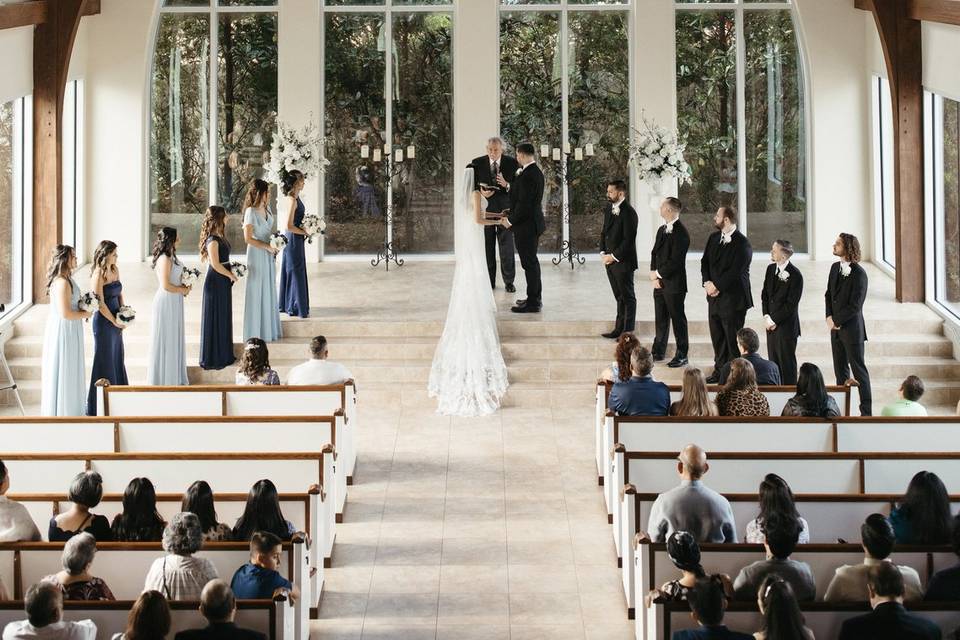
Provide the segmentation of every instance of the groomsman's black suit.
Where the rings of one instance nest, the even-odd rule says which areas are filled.
[[[722,234],[719,230],[710,235],[701,262],[702,283],[712,281],[720,293],[715,297],[707,296],[709,327],[714,351],[715,377],[725,363],[739,356],[736,334],[744,325],[746,312],[753,304],[749,275],[749,269],[752,258],[752,248],[747,238],[737,229],[731,235],[730,241],[725,244],[721,243]]]
[[[484,226],[486,253],[486,260],[492,287],[496,285],[496,274],[497,246],[499,246],[500,267],[504,285],[513,285],[516,273],[514,236],[512,230],[498,225]],[[479,191],[481,183],[493,186],[498,186],[493,164],[487,154],[472,160],[471,165],[474,169],[474,188]],[[519,164],[515,158],[502,154],[496,165],[497,172],[511,185],[514,181]],[[498,188],[488,200],[487,212],[498,213],[510,208],[510,194],[503,188]]]
[[[688,327],[684,306],[687,291],[686,258],[690,243],[690,237],[686,228],[678,218],[672,225],[671,232],[667,233],[668,225],[664,224],[659,228],[651,254],[650,271],[659,273],[661,288],[653,290],[655,313],[656,336],[653,343],[652,352],[657,359],[665,357],[671,322],[676,344],[675,360],[687,358],[689,345],[688,336]]]
[[[867,335],[862,311],[868,288],[868,278],[864,269],[857,263],[850,264],[850,273],[846,276],[841,275],[840,262],[836,262],[831,267],[828,279],[828,286],[825,296],[826,316],[832,316],[833,322],[839,329],[831,331],[831,343],[834,367],[838,386],[844,384],[849,377],[852,368],[853,377],[859,385],[861,415],[872,415],[872,394],[869,373],[865,364],[865,343]]]
[[[539,310],[542,304],[542,293],[541,270],[537,255],[538,239],[545,229],[545,222],[542,208],[542,204],[545,182],[543,173],[534,161],[516,175],[510,189],[511,201],[511,209],[508,219],[514,234],[515,242],[527,283],[526,304],[528,308]]]
[[[605,208],[604,223],[600,241],[600,252],[613,256],[616,260],[605,268],[617,305],[617,316],[613,334],[635,331],[636,299],[634,285],[634,276],[638,266],[636,247],[636,239],[638,224],[638,214],[625,199],[619,206],[616,215],[613,211],[614,203],[608,203]]]
[[[801,334],[798,309],[803,291],[803,275],[793,264],[788,262],[786,269],[787,281],[782,280],[777,263],[772,263],[767,267],[762,292],[762,309],[764,316],[768,315],[776,325],[775,331],[766,330],[766,340],[769,360],[779,365],[782,385],[795,385],[797,381],[797,367],[796,350],[798,338]]]

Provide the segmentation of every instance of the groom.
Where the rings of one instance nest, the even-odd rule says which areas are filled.
[[[524,272],[527,285],[527,299],[517,301],[517,305],[510,309],[515,313],[537,313],[541,311],[542,303],[542,293],[541,272],[537,253],[538,241],[545,228],[542,204],[545,182],[543,173],[535,162],[535,151],[533,145],[525,142],[517,146],[517,160],[521,166],[510,188],[511,208],[509,215],[502,225],[513,231],[516,247]]]

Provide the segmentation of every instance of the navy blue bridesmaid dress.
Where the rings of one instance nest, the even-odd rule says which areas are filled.
[[[90,416],[97,415],[97,405],[96,382],[100,379],[107,379],[111,385],[128,385],[128,379],[125,367],[122,331],[98,311],[93,315],[92,326],[94,341],[94,354],[91,377],[88,394],[86,412]],[[122,284],[119,280],[103,285],[104,302],[112,314],[116,317],[121,305]]]
[[[289,315],[305,318],[309,316],[309,300],[304,243],[306,236],[285,231],[288,243],[283,252],[283,263],[281,273],[279,294],[278,298],[280,311]],[[293,224],[300,228],[305,214],[305,206],[298,197]]]
[[[201,325],[200,362],[201,368],[207,370],[220,370],[235,363],[233,347],[232,314],[232,281],[218,272],[210,265],[205,276],[203,286]],[[220,263],[227,264],[230,260],[230,246],[225,239],[217,236],[211,236],[207,241],[207,247],[212,240],[218,242]]]

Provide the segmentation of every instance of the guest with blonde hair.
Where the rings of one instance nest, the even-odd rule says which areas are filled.
[[[699,368],[689,367],[684,370],[682,385],[682,399],[671,404],[669,415],[674,416],[705,417],[718,415],[718,410],[715,402],[710,399],[704,374]]]

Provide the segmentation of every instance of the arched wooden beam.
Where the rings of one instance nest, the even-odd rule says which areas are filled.
[[[911,19],[950,24],[960,26],[960,0],[907,0],[907,14]]]

